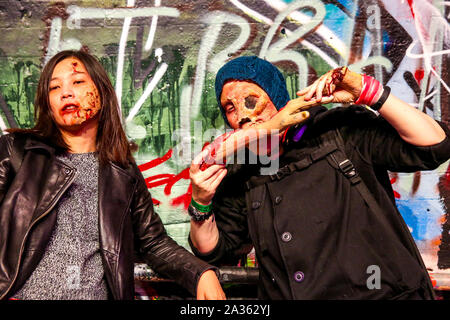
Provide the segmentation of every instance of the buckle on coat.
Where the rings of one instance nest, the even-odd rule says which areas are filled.
[[[270,174],[271,181],[278,180],[280,180],[285,176],[293,172],[294,170],[289,166],[285,166],[281,168],[275,174],[271,175]]]

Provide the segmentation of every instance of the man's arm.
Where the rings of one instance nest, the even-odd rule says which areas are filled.
[[[213,165],[202,171],[200,168],[202,161],[207,155],[209,151],[205,148],[200,154],[195,157],[190,166],[190,177],[192,185],[192,199],[201,205],[206,206],[210,204],[218,186],[226,175],[227,171],[224,165]],[[214,215],[201,222],[191,220],[190,227],[190,234],[189,236],[193,246],[197,249],[198,253],[203,254],[209,253],[211,251],[216,247],[219,239],[219,233]]]
[[[191,220],[191,228],[188,240],[192,250],[195,255],[208,262],[215,265],[224,264],[235,264],[241,258],[243,253],[250,247],[250,243],[247,218],[247,211],[242,181],[239,168],[234,166],[229,167],[230,172],[221,165],[214,165],[202,171],[198,163],[205,154],[210,151],[204,149],[194,160],[191,165],[190,171],[192,187],[192,196],[193,200],[202,205],[207,205],[211,203],[213,213],[206,221],[197,221]],[[223,180],[226,174],[228,174],[227,180]]]
[[[416,146],[429,146],[437,144],[441,142],[445,139],[445,133],[436,121],[424,113],[411,106],[390,93],[387,99],[379,110],[380,115],[393,126],[402,139],[406,142]],[[342,79],[337,82],[333,76],[337,69],[335,69],[322,76],[310,86],[298,92],[298,96],[303,96],[306,101],[312,100],[321,101],[324,94],[333,96],[333,102],[338,103],[349,103],[353,104],[360,97],[362,90],[362,75],[356,73],[346,69]]]
[[[379,111],[380,115],[393,126],[404,141],[416,146],[429,146],[437,144],[443,141],[446,136],[444,131],[435,120],[426,114],[413,107],[391,94],[390,95]]]

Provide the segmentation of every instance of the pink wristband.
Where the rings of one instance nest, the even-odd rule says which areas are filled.
[[[372,104],[372,101],[377,94],[380,88],[380,82],[373,78],[371,78],[371,85],[370,83],[369,89],[365,98],[365,104],[369,106]]]
[[[359,98],[355,101],[355,104],[361,104],[365,97],[367,93],[368,81],[367,83],[366,77],[367,77],[364,73],[362,76],[362,87]]]
[[[377,99],[380,95],[383,89],[383,88],[379,81],[371,77],[364,74],[363,73],[362,83],[362,87],[361,91],[360,96],[355,102],[355,104],[362,104],[370,106],[374,104],[377,100]]]

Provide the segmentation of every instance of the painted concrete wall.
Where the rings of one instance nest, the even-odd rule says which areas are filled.
[[[230,58],[254,53],[276,64],[284,73],[291,96],[329,69],[348,64],[353,70],[369,74],[391,87],[394,94],[436,119],[449,124],[449,70],[450,36],[448,3],[441,0],[298,0],[234,0],[192,1],[178,0],[66,1],[62,2],[37,0],[23,1],[0,0],[0,128],[33,126],[33,100],[40,71],[44,63],[59,50],[85,48],[98,57],[110,75],[120,101],[127,135],[140,147],[135,156],[147,181],[157,209],[171,236],[187,248],[188,218],[185,210],[190,198],[189,191],[188,166],[193,154],[200,150],[203,143],[224,130],[224,124],[215,101],[213,80],[215,72]],[[433,171],[391,175],[398,206],[414,237],[437,286],[450,286],[446,276],[450,274],[450,173],[448,162]]]

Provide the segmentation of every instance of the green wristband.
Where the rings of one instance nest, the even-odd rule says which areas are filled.
[[[210,212],[212,207],[212,203],[211,203],[208,205],[202,205],[198,203],[192,198],[191,197],[191,202],[192,206],[196,208],[197,210],[201,212],[206,213]]]

